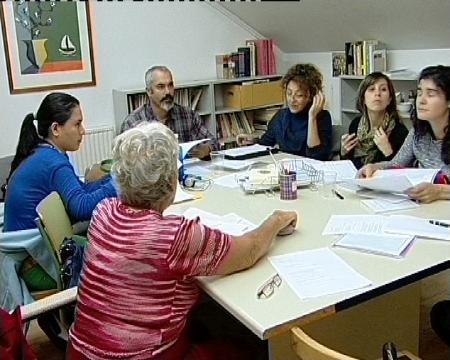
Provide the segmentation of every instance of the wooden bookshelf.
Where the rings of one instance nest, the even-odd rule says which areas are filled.
[[[217,79],[185,82],[176,85],[175,98],[178,104],[189,107],[198,112],[207,127],[219,140],[223,144],[234,139],[238,133],[253,131],[253,112],[262,109],[283,106],[282,90],[280,85],[281,75],[270,75],[262,76],[228,79]],[[125,117],[148,100],[147,95],[143,88],[137,89],[113,89],[113,96],[114,111],[116,131],[118,131]],[[227,106],[227,101],[235,95],[240,96],[241,94],[229,94],[230,86],[235,91],[242,89],[242,97],[237,100],[232,98],[236,106]],[[224,121],[228,121],[228,127],[220,124]],[[224,136],[223,132],[225,128],[230,130]],[[246,103],[242,103],[245,98]]]

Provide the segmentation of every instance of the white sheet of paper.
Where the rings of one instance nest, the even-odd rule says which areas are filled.
[[[414,201],[406,199],[401,201],[393,202],[381,199],[369,199],[367,200],[361,200],[361,203],[368,208],[376,213],[383,213],[404,210],[413,209],[421,206]]]
[[[179,183],[177,183],[177,188],[175,197],[173,203],[176,204],[182,202],[196,199],[197,198],[193,195],[182,190],[182,189]]]
[[[268,258],[277,271],[280,276],[293,290],[301,299],[313,298],[362,288],[371,285],[370,281],[357,272],[336,254],[328,248],[317,249],[276,256]]]
[[[431,183],[433,180],[438,170],[436,169],[422,169],[409,168],[405,169],[397,169],[377,170],[373,177],[356,179],[350,181],[362,187],[374,190],[395,193],[404,193],[412,187],[420,183],[425,182]]]
[[[326,225],[321,235],[337,235],[351,233],[379,234],[383,232],[382,230],[386,220],[386,218],[380,215],[332,215]]]
[[[361,189],[361,188],[355,193],[359,196],[366,198],[368,198],[375,199],[392,202],[390,203],[402,202],[406,200],[410,200],[410,198],[405,194],[397,194],[382,192],[366,189]]]
[[[337,174],[337,180],[338,182],[342,181],[346,179],[354,179],[357,173],[357,170],[353,163],[349,160],[340,160],[336,161],[328,161],[322,162],[320,166],[315,166],[316,170],[329,171],[335,171]]]
[[[178,144],[181,148],[182,154],[182,158],[184,158],[189,151],[195,146],[206,141],[211,140],[208,138],[205,139],[197,140]]]
[[[413,235],[428,238],[444,240],[450,240],[450,228],[436,225],[430,224],[428,219],[424,219],[412,216],[400,215],[391,215],[387,220],[383,228],[384,232],[398,234]],[[442,220],[443,222],[450,223],[450,220]]]
[[[224,159],[222,166],[224,169],[235,170],[242,170],[247,168],[251,165],[255,163],[255,161],[247,160],[232,160]]]
[[[241,217],[236,214],[232,213],[222,216],[218,215],[196,208],[188,208],[183,214],[184,217],[188,219],[194,219],[197,217],[199,217],[202,223],[207,226],[214,229],[218,229],[225,233],[236,236],[239,236],[247,232],[256,228],[256,225]]]
[[[214,184],[229,188],[238,188],[239,186],[238,182],[236,180],[236,174],[227,174],[229,175],[222,176],[213,180]]]
[[[410,180],[407,176],[403,175],[394,175],[389,177],[385,176],[375,176],[368,178],[361,178],[350,180],[354,183],[364,188],[379,191],[389,192],[396,193],[404,193],[413,186],[412,182]]]
[[[222,152],[224,155],[232,157],[243,156],[255,153],[262,152],[267,150],[267,148],[272,148],[270,147],[257,144],[247,146],[230,149],[224,150]]]
[[[333,244],[334,246],[348,248],[375,254],[391,256],[396,257],[400,257],[404,251],[409,245],[414,238],[414,236],[406,235],[378,234],[359,234],[353,233],[351,234],[347,234]]]

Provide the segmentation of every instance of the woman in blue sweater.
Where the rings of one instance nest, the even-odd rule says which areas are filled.
[[[51,93],[45,97],[36,113],[36,117],[31,113],[26,116],[23,122],[15,156],[11,165],[6,194],[5,203],[4,226],[3,231],[12,231],[36,228],[36,205],[54,190],[59,193],[73,222],[89,220],[94,209],[98,202],[105,198],[117,196],[110,175],[99,181],[86,184],[79,180],[65,152],[78,150],[85,131],[82,123],[83,117],[78,100],[69,94],[61,93]],[[45,281],[45,277],[42,273],[41,276],[33,277],[37,281],[26,282],[31,290],[42,290],[51,287],[51,283]],[[23,265],[36,271],[40,265],[26,266],[27,260]]]
[[[290,68],[281,81],[286,95],[287,108],[281,109],[270,122],[268,129],[259,142],[260,144],[270,146],[278,145],[280,150],[297,155],[305,156],[319,160],[328,160],[331,154],[332,142],[332,125],[330,113],[323,109],[325,99],[322,90],[322,75],[313,64],[298,64]]]

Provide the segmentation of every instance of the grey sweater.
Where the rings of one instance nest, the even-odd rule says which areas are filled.
[[[450,176],[450,166],[445,164],[441,159],[442,140],[434,140],[429,132],[428,133],[415,139],[415,131],[413,127],[409,132],[402,146],[394,158],[389,161],[378,163],[384,169],[399,167],[413,167],[433,169],[440,169],[445,175]]]

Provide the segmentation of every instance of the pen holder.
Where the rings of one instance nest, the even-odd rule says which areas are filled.
[[[297,199],[297,190],[296,173],[294,172],[288,172],[287,174],[281,173],[279,173],[280,198],[282,200],[293,200]]]

